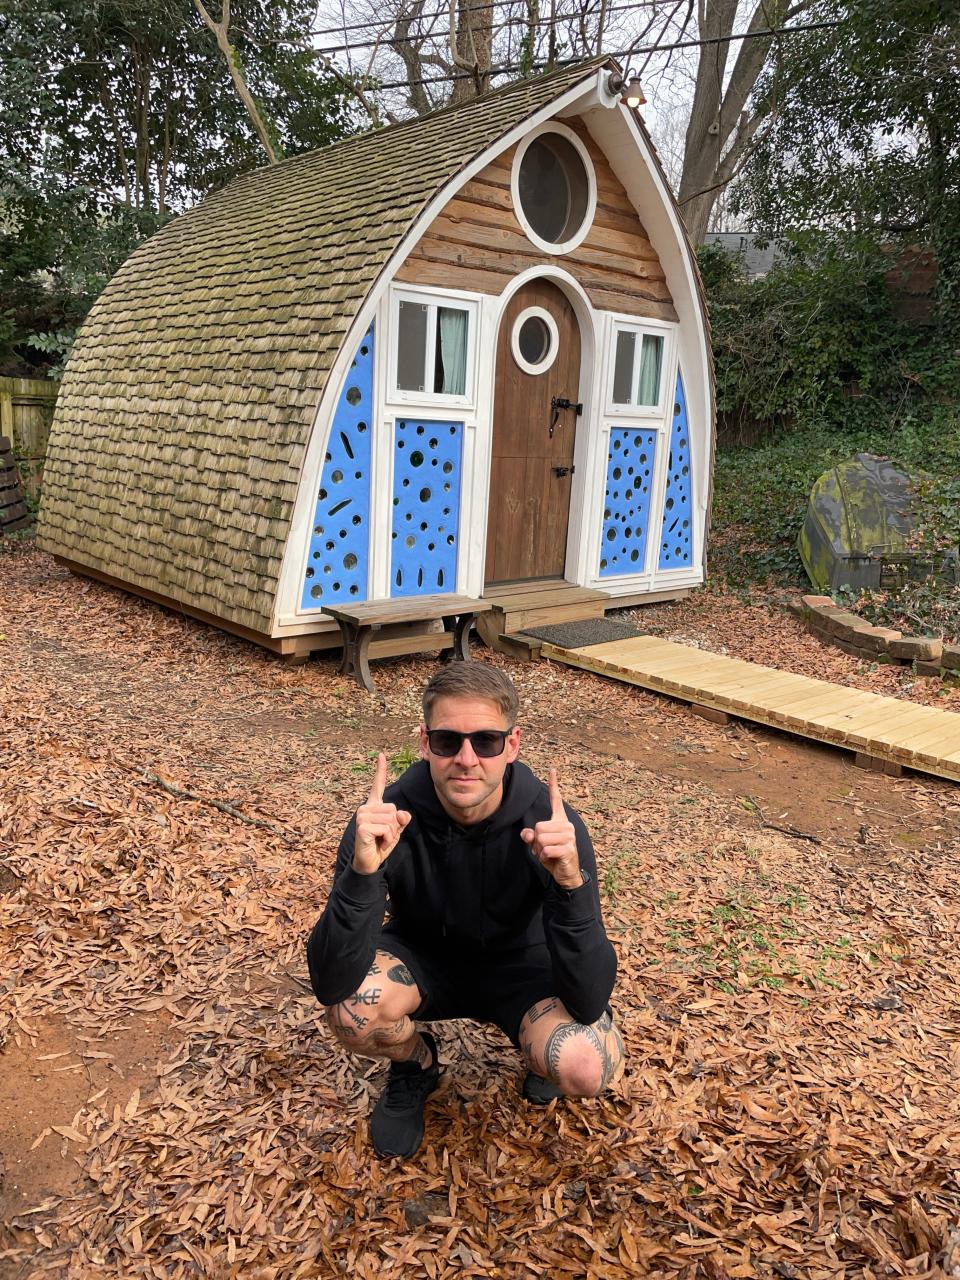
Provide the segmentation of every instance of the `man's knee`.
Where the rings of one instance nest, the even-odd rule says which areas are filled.
[[[604,1014],[596,1024],[586,1025],[570,1021],[561,1022],[551,1030],[543,1047],[543,1061],[548,1074],[567,1097],[596,1097],[621,1074],[623,1065],[623,1042],[609,1014]]]
[[[327,1023],[338,1041],[348,1047],[355,1046],[372,1038],[383,1039],[409,1030],[406,1020],[421,1002],[421,996],[406,967],[385,952],[378,952],[371,970],[357,991],[342,1001],[328,1008],[326,1012]],[[402,969],[402,974],[394,978],[394,969]]]
[[[578,1037],[570,1041],[556,1068],[556,1084],[567,1097],[597,1097],[607,1083],[603,1060],[597,1048],[584,1037]]]
[[[397,1024],[404,1016],[402,1012],[398,1012],[392,1007],[397,1001],[391,999],[389,994],[379,990],[365,992],[361,989],[343,1001],[327,1009],[326,1014],[327,1023],[337,1040],[348,1047],[359,1042],[367,1040],[373,1035]]]

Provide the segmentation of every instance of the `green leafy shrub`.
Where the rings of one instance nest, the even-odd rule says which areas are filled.
[[[784,244],[784,258],[765,276],[748,280],[737,259],[710,245],[700,249],[700,264],[708,298],[716,376],[718,414],[728,433],[742,438],[742,427],[751,433],[824,427],[842,432],[884,424],[893,431],[925,404],[954,397],[960,387],[960,360],[950,341],[935,327],[912,327],[898,319],[885,278],[891,266],[891,252],[867,240],[835,238],[809,232],[794,235]]]
[[[809,586],[795,545],[810,491],[818,476],[857,452],[872,452],[929,474],[917,495],[918,524],[916,550],[928,555],[960,541],[960,360],[948,334],[936,326],[912,327],[896,318],[885,281],[891,255],[868,242],[830,240],[816,232],[793,238],[783,261],[764,278],[748,280],[736,259],[711,246],[701,250],[700,261],[709,303],[716,369],[718,414],[729,435],[758,435],[755,445],[720,445],[716,459],[710,554],[711,574],[741,589]],[[954,606],[949,584],[935,582],[906,584],[901,592],[863,600],[861,607],[891,620],[898,609],[940,631],[949,630]]]

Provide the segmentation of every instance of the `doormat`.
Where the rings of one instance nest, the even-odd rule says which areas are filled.
[[[561,648],[574,649],[637,637],[645,633],[632,624],[621,620],[604,617],[574,621],[527,629],[521,634],[542,640]]]

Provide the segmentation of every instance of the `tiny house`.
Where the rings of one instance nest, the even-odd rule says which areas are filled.
[[[101,295],[82,330],[66,372],[48,449],[41,513],[40,544],[75,571],[113,582],[289,654],[340,643],[326,605],[458,592],[478,598],[509,584],[564,583],[607,598],[611,606],[678,594],[702,582],[713,455],[713,394],[708,328],[696,264],[676,206],[643,123],[615,91],[616,65],[599,58],[412,121],[360,136],[237,178],[139,247]]]

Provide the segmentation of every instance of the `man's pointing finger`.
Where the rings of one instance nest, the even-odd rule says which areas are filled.
[[[552,820],[567,820],[557,778],[557,772],[555,768],[550,768],[548,776],[550,802],[552,811],[551,816]]]
[[[379,752],[368,802],[372,804],[380,804],[383,800],[383,795],[387,780],[387,763],[385,753]]]

